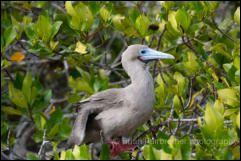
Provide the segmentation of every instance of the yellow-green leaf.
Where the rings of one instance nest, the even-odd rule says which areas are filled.
[[[179,26],[180,28],[180,24],[184,30],[184,32],[188,32],[187,31],[190,25],[191,21],[191,17],[183,7],[182,9],[178,9],[178,11],[176,13],[175,17],[178,28],[180,29]]]
[[[32,79],[31,74],[32,73],[28,72],[23,81],[22,90],[23,93],[25,97],[29,104],[31,103],[31,93]]]
[[[42,131],[44,128],[46,123],[46,119],[42,116],[40,115],[41,120],[40,118],[41,126]]]
[[[86,54],[87,52],[86,48],[87,50],[87,46],[82,43],[79,41],[76,43],[76,46],[75,51],[81,54]]]
[[[140,15],[136,20],[135,25],[136,28],[142,36],[145,36],[148,29],[150,25],[150,21],[149,21],[148,17],[143,14],[144,15]]]
[[[221,89],[217,91],[218,95],[221,99],[221,101],[224,101],[222,102],[231,106],[235,107],[240,105],[240,101],[237,95],[238,93],[235,89],[229,88],[224,88],[226,89]]]
[[[7,107],[1,107],[1,109],[4,113],[5,112],[9,114],[18,115],[23,115],[23,112],[16,109],[10,106],[5,106]]]
[[[78,160],[80,159],[80,147],[76,145],[75,145],[72,153],[73,153],[75,159]]]
[[[100,14],[102,18],[103,18],[105,22],[108,20],[111,14],[106,8],[102,7],[100,10]]]
[[[177,72],[174,73],[174,78],[177,82],[178,88],[178,92],[179,96],[181,96],[184,89],[185,81],[185,79],[181,73]]]
[[[171,9],[168,14],[168,20],[173,28],[176,32],[180,32],[177,27],[177,24],[175,16],[176,16],[176,12],[175,11],[171,11]]]
[[[181,103],[177,95],[175,95],[173,99],[173,104],[175,108],[181,109],[182,107],[181,108]]]
[[[32,17],[24,16],[23,18],[23,22],[24,26],[25,26],[29,25],[32,21]]]
[[[28,107],[26,98],[25,97],[23,93],[19,90],[15,88],[14,87],[12,83],[13,82],[9,82],[8,86],[9,88],[9,96],[11,101],[18,106],[21,107],[27,108]]]
[[[236,119],[236,123],[239,129],[240,129],[240,112],[239,110],[239,114],[238,114]]]
[[[72,16],[77,16],[77,14],[75,10],[72,5],[71,1],[66,1],[65,4],[65,8],[68,14],[70,14]]]
[[[238,7],[234,14],[234,20],[239,26],[240,24],[240,7]]]
[[[66,152],[65,151],[61,151],[60,156],[60,158],[58,159],[62,160],[66,160]]]
[[[222,103],[218,100],[217,99],[214,105],[214,107],[222,116],[224,113],[224,109],[225,111],[224,107],[223,103]]]
[[[51,51],[52,50],[54,50],[59,43],[59,41],[52,41],[51,39],[50,44]]]
[[[211,130],[215,131],[221,127],[222,127],[224,120],[223,116],[208,102],[208,103],[206,107],[204,119],[207,126],[209,130]]]
[[[174,7],[175,3],[175,1],[160,1],[160,4],[165,8],[168,10],[173,7]]]
[[[118,14],[114,16],[112,20],[113,24],[115,28],[116,29],[120,31],[124,30],[125,29],[122,22],[124,21],[125,17]]]
[[[12,61],[21,62],[24,58],[25,56],[20,52],[16,52],[11,56],[10,60]]]

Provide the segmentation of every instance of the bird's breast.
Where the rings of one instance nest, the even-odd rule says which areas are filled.
[[[140,90],[130,88],[125,91],[124,95],[124,99],[123,106],[118,108],[112,108],[108,110],[101,113],[97,118],[101,118],[100,119],[104,133],[110,137],[127,135],[131,132],[132,132],[142,125],[149,119],[152,114],[154,108],[155,100],[154,87],[151,85],[144,88],[140,88]]]

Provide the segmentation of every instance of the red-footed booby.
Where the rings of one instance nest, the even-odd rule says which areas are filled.
[[[79,110],[69,139],[67,143],[68,147],[75,144],[80,145],[86,143],[98,142],[104,138],[104,141],[109,141],[112,145],[112,150],[111,155],[114,156],[125,150],[133,149],[136,146],[113,142],[112,139],[122,137],[132,133],[139,127],[145,123],[151,116],[154,109],[155,101],[155,97],[153,80],[151,75],[146,67],[147,62],[157,59],[175,59],[172,55],[153,50],[144,45],[140,45],[132,45],[127,48],[122,55],[122,66],[131,79],[131,84],[124,88],[113,88],[95,94],[86,99],[81,101],[76,104],[80,110]]]

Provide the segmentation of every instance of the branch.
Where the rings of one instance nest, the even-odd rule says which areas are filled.
[[[158,51],[160,47],[160,43],[162,38],[164,34],[167,29],[166,27],[166,23],[164,26],[164,28],[159,37],[156,49]],[[156,70],[156,65],[157,61],[155,59],[154,66],[152,73],[153,78],[154,78]],[[168,21],[168,12],[167,10],[166,21]]]
[[[184,109],[183,113],[186,109],[188,109],[191,103],[192,97],[192,92],[193,84],[193,80],[195,77],[195,75],[193,75],[192,77],[191,75],[190,81],[189,94],[189,98],[188,102],[184,108],[183,111]]]
[[[7,74],[9,77],[12,83],[13,81],[14,83],[14,79],[13,78],[6,68],[4,69]]]
[[[185,41],[184,38],[184,36],[182,36],[182,40],[187,47],[199,58],[202,62],[204,62],[210,67],[217,73],[219,73],[227,79],[227,75],[225,74],[221,71],[216,68],[202,57],[196,50],[189,41]]]
[[[237,42],[235,40],[223,31],[219,28],[215,21],[214,14],[214,12],[211,12],[211,15],[212,21],[218,31],[220,32],[226,37],[235,42]]]
[[[50,141],[46,140],[46,133],[47,129],[44,129],[43,140],[42,144],[41,145],[40,149],[38,153],[38,156],[41,160],[44,159],[44,155],[45,151],[44,148],[45,144],[49,142]]]

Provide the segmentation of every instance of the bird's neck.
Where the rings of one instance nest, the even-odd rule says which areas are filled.
[[[134,86],[138,87],[143,88],[143,86],[149,87],[151,86],[152,88],[153,84],[153,80],[152,77],[147,68],[146,65],[142,64],[140,63],[142,62],[138,62],[134,63],[130,63],[127,68],[126,71],[127,73],[131,79],[131,85]]]

